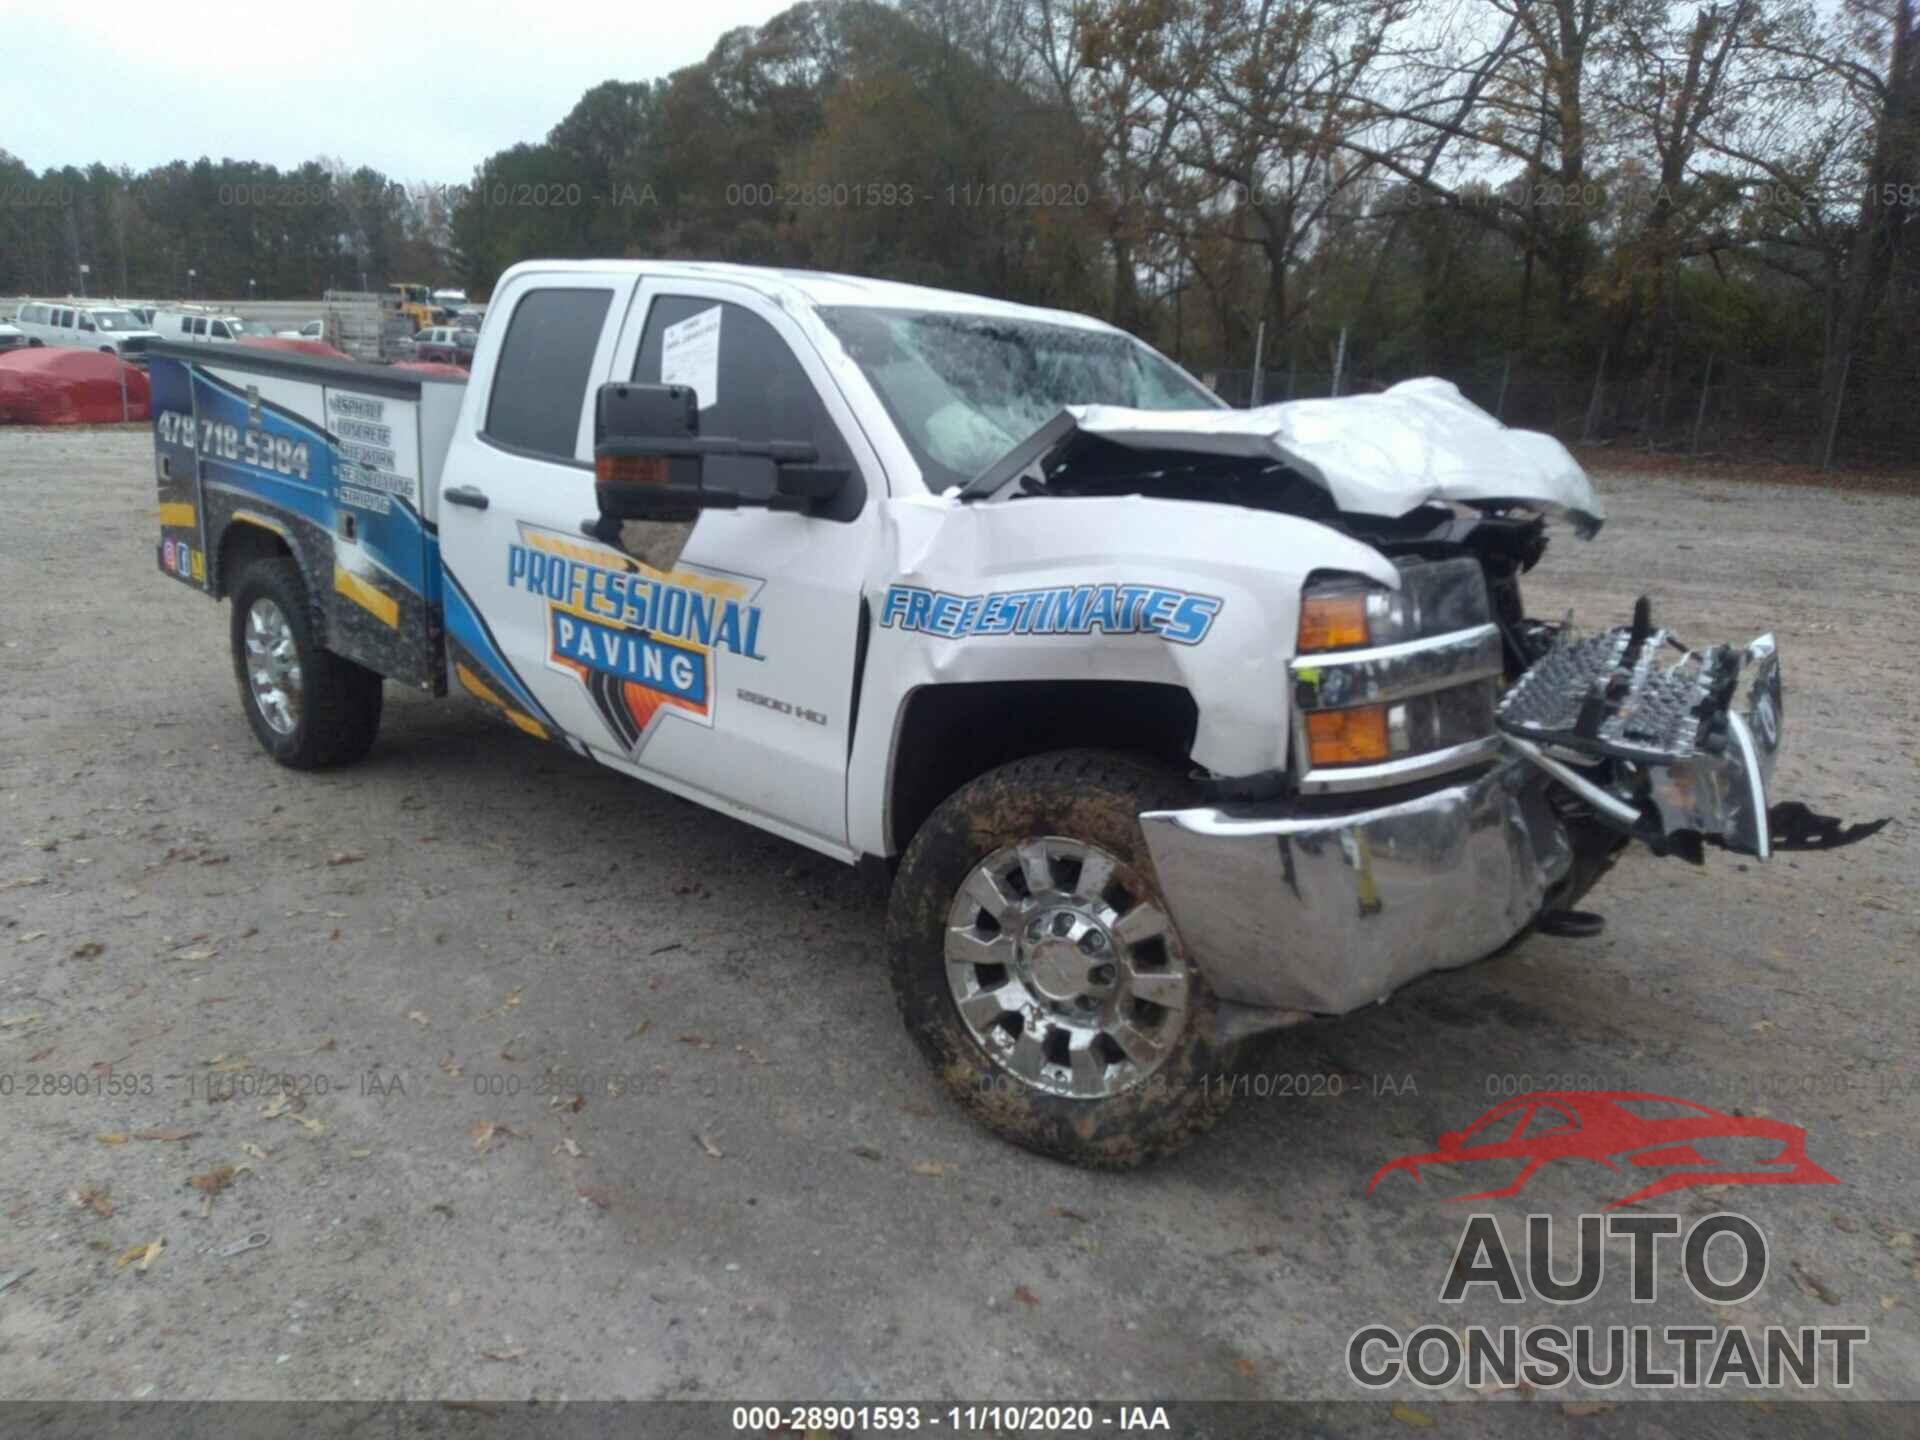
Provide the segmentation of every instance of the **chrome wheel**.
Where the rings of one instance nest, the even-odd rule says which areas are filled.
[[[254,601],[247,615],[245,635],[246,668],[253,700],[261,716],[276,734],[290,735],[298,725],[302,698],[302,673],[296,640],[286,615],[272,598],[262,596]]]
[[[945,946],[948,982],[959,1014],[970,1033],[992,1059],[1015,1078],[1047,1093],[1091,1100],[1110,1096],[1142,1081],[1173,1053],[1189,1004],[1190,974],[1171,922],[1132,869],[1097,846],[1050,835],[996,850],[969,872],[949,910]]]

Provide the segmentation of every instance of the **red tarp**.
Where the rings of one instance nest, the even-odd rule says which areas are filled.
[[[240,339],[240,344],[270,349],[274,349],[334,360],[349,360],[351,357],[323,341],[297,337],[279,337],[247,336]]]
[[[46,347],[0,353],[0,423],[51,424],[117,423],[124,419],[142,421],[150,418],[150,389],[146,373],[101,351]]]
[[[470,379],[470,372],[463,367],[441,362],[415,361],[393,362],[390,368],[396,370],[402,370],[444,378],[457,379],[464,381]]]

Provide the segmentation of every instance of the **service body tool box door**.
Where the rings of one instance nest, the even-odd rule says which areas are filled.
[[[464,387],[368,366],[235,348],[216,354],[158,354],[154,361],[157,451],[162,474],[162,569],[223,594],[238,577],[218,574],[224,539],[234,524],[256,526],[278,535],[293,552],[325,619],[327,648],[398,681],[437,691],[445,687],[437,544],[423,507],[427,470],[443,455]]]
[[[190,381],[186,364],[172,360],[154,360],[149,377],[156,438],[155,459],[160,537],[156,560],[165,574],[204,589],[211,587],[200,520],[199,490],[194,468],[195,438]]]

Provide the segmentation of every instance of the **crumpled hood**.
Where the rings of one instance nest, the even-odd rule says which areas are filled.
[[[1149,411],[1101,405],[1067,407],[1079,431],[1130,447],[1277,459],[1327,489],[1343,512],[1394,518],[1430,502],[1516,502],[1568,517],[1585,536],[1598,529],[1605,512],[1586,474],[1561,442],[1543,433],[1508,428],[1465,398],[1454,384],[1433,377],[1404,381],[1379,394],[1278,403],[1248,410]]]

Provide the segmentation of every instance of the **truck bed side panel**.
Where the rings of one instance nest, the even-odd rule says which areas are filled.
[[[224,354],[215,360],[154,358],[155,393],[168,397],[155,411],[159,456],[176,479],[162,478],[162,569],[224,595],[238,577],[221,573],[222,547],[233,525],[254,525],[278,535],[294,553],[314,598],[327,648],[398,681],[439,692],[445,685],[444,644],[438,602],[437,540],[422,514],[418,391],[406,382],[319,373],[308,378],[277,359],[267,368]],[[190,503],[199,546],[166,522],[187,522]],[[175,496],[182,471],[194,475],[189,501]],[[186,572],[178,569],[186,540]]]

